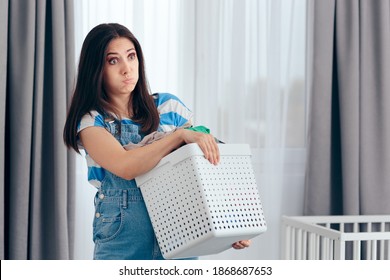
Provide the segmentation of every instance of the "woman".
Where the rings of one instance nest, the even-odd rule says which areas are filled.
[[[79,64],[77,81],[64,129],[64,139],[66,146],[80,153],[79,149],[85,149],[88,168],[88,181],[98,189],[95,199],[96,210],[93,225],[93,236],[95,244],[94,259],[163,259],[140,191],[137,187],[134,178],[150,170],[165,156],[175,149],[187,143],[197,143],[208,160],[213,164],[218,164],[219,158],[218,147],[212,135],[183,129],[178,129],[159,140],[139,148],[126,150],[122,147],[129,142],[138,143],[147,135],[155,131],[169,131],[175,128],[191,125],[192,114],[178,98],[170,94],[151,94],[146,79],[143,54],[139,42],[127,28],[118,24],[101,24],[92,29],[86,37],[82,47]],[[236,250],[249,246],[249,241],[239,241],[232,245]]]

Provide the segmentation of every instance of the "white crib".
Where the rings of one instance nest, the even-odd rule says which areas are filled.
[[[289,260],[386,260],[390,260],[390,215],[378,215],[374,216],[366,215],[360,216],[297,216],[293,217],[285,216],[282,217],[282,236],[283,240],[282,249],[282,258]]]

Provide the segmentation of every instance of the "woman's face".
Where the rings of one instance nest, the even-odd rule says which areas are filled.
[[[103,84],[106,92],[110,98],[120,95],[130,95],[134,89],[139,77],[138,69],[139,63],[136,51],[133,43],[127,38],[121,37],[112,40],[109,44],[105,56],[105,61],[103,69]]]

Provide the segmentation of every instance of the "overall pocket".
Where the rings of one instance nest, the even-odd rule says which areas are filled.
[[[121,199],[118,197],[113,198],[108,198],[98,199],[95,208],[95,216],[93,224],[93,238],[94,242],[105,242],[114,239],[120,232],[123,226],[122,219],[123,221],[123,212],[121,203]]]

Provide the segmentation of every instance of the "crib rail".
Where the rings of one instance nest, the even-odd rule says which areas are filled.
[[[366,215],[362,216],[282,216],[282,236],[283,240],[282,249],[282,258],[287,260],[291,259],[302,260],[343,260],[347,259],[360,260],[390,260],[390,215],[377,215],[373,216]]]

